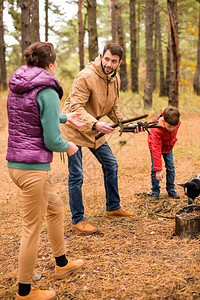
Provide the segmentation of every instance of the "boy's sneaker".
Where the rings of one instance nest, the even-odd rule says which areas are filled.
[[[29,294],[26,296],[20,296],[17,292],[16,296],[16,300],[52,300],[56,299],[56,293],[54,291],[46,290],[41,290],[37,289],[39,290],[31,290]]]
[[[156,201],[159,200],[159,194],[155,193],[152,193],[151,199],[152,201]]]
[[[170,191],[169,193],[168,191],[168,196],[171,198],[175,199],[179,199],[181,197],[174,191]]]

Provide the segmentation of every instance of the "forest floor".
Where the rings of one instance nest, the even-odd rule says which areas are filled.
[[[134,217],[124,218],[109,218],[105,216],[105,197],[101,167],[89,151],[84,148],[83,155],[84,176],[83,195],[86,219],[100,230],[95,234],[87,236],[73,233],[71,229],[71,217],[68,200],[67,183],[68,178],[67,161],[64,165],[60,160],[59,154],[54,154],[51,173],[55,189],[65,204],[65,227],[66,257],[79,258],[85,259],[85,266],[81,271],[61,281],[55,281],[54,276],[54,260],[52,256],[45,223],[42,231],[35,273],[42,276],[39,281],[34,281],[32,285],[44,289],[53,288],[57,293],[57,299],[117,300],[162,299],[200,299],[200,238],[181,238],[175,235],[175,215],[182,207],[187,206],[187,199],[181,187],[177,183],[183,183],[200,172],[199,164],[200,160],[200,108],[199,99],[188,96],[181,100],[180,106],[181,118],[182,123],[178,133],[178,141],[174,149],[174,159],[176,168],[176,190],[180,195],[182,199],[176,200],[168,198],[165,188],[165,178],[161,183],[161,194],[158,202],[150,202],[151,187],[150,172],[150,157],[147,142],[147,133],[133,134],[125,133],[120,137],[117,131],[109,136],[108,140],[119,165],[119,189],[122,207],[129,209],[135,213]],[[0,299],[14,299],[17,286],[16,272],[21,228],[21,210],[20,191],[9,178],[5,161],[7,142],[6,96],[0,98],[0,109],[1,113],[0,126],[0,189],[1,193],[0,202],[1,233],[0,264]],[[127,100],[124,94],[123,101],[120,105],[123,112],[134,116],[146,113],[141,109],[142,104],[140,99]],[[149,113],[148,122],[167,105],[167,99],[158,101]],[[200,204],[198,197],[195,204]]]

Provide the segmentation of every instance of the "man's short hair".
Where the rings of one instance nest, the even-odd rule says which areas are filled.
[[[164,121],[173,126],[177,126],[179,122],[180,114],[178,108],[173,106],[167,106],[169,107],[165,108],[164,113],[163,111]]]
[[[112,55],[116,55],[119,56],[120,61],[123,57],[124,51],[122,47],[118,44],[114,43],[109,43],[104,47],[103,52],[103,57],[105,53],[105,52],[109,50],[110,51]]]

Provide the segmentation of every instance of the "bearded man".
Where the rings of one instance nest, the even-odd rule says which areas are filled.
[[[84,207],[82,197],[83,171],[82,164],[82,147],[87,147],[97,159],[102,166],[104,177],[104,183],[106,195],[106,215],[111,216],[119,216],[123,217],[132,216],[133,213],[121,208],[120,202],[120,198],[118,190],[118,166],[117,161],[112,152],[104,136],[95,141],[95,136],[99,133],[108,134],[116,130],[108,123],[100,121],[101,117],[107,116],[115,123],[126,118],[119,111],[118,107],[119,85],[120,87],[119,79],[116,73],[117,69],[121,64],[124,51],[121,46],[115,43],[109,43],[104,47],[103,54],[96,58],[95,61],[91,62],[82,70],[78,74],[75,78],[72,85],[69,96],[66,100],[62,113],[79,112],[79,117],[86,125],[82,127],[78,127],[67,123],[61,126],[62,135],[64,139],[69,140],[77,145],[79,149],[77,153],[72,156],[68,157],[69,181],[68,179],[69,201],[72,217],[72,229],[87,234],[96,233],[97,229],[85,220],[84,215]],[[138,127],[135,132],[139,132]]]

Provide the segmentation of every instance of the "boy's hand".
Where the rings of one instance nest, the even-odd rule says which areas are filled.
[[[157,180],[162,181],[163,177],[163,172],[161,169],[160,171],[156,171],[156,178]]]

